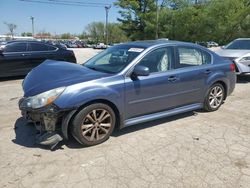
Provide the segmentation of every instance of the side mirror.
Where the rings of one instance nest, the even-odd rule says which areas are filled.
[[[141,76],[148,76],[150,74],[149,69],[148,67],[139,65],[136,65],[134,68],[133,73],[132,71],[132,76],[136,76],[134,77]]]
[[[222,47],[221,45],[221,49],[224,49],[225,48],[224,44]]]

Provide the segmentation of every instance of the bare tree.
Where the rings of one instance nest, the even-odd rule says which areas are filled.
[[[8,28],[10,32],[11,37],[13,38],[14,36],[14,32],[17,27],[17,25],[16,24],[4,22],[4,23]]]

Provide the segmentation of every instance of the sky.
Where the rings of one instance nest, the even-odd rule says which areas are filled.
[[[73,34],[81,34],[89,23],[98,21],[105,22],[105,7],[96,7],[74,6],[61,5],[49,4],[38,3],[16,0],[0,0],[0,35],[5,34],[9,32],[7,27],[4,22],[17,24],[17,29],[15,30],[15,34],[19,35],[23,32],[32,32],[32,26],[30,17],[33,16],[34,18],[34,23],[35,33],[42,32],[42,31],[49,32],[53,34],[60,34],[64,33],[69,32]],[[117,22],[117,17],[119,17],[118,8],[113,5],[114,0],[73,0],[71,1],[80,2],[95,3],[112,4],[112,6],[109,12],[109,22]],[[34,0],[37,1],[45,1],[43,0]],[[52,0],[57,1],[59,0]]]

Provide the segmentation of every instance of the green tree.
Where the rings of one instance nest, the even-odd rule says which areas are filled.
[[[153,39],[156,28],[156,2],[160,3],[158,10],[159,14],[158,25],[159,25],[158,32],[159,38],[167,38],[175,40],[190,41],[192,42],[197,41],[206,41],[213,40],[219,42],[220,44],[224,44],[238,37],[249,37],[250,33],[250,0],[195,0],[197,1],[189,0],[151,0],[118,0],[116,4],[121,8],[119,21],[121,22],[121,27],[125,32],[128,37],[132,40]]]
[[[155,38],[155,30],[156,22],[155,24],[156,12],[156,7],[155,0],[119,0],[114,4],[122,9],[119,12],[122,18],[118,18],[118,21],[122,23],[121,27],[125,32],[128,37],[132,40],[136,40],[151,39]]]
[[[86,28],[87,33],[85,33],[85,35],[91,38],[93,43],[103,42],[104,44],[105,40],[105,27],[104,23],[100,22],[91,22]],[[123,41],[128,41],[128,39],[125,34],[123,30],[120,28],[121,24],[113,23],[109,23],[107,27],[108,27],[108,40],[110,44],[114,43],[125,42]]]
[[[128,39],[126,35],[125,36],[125,32],[121,29],[121,24],[113,23],[109,23],[108,25],[108,29],[109,33],[108,31],[109,36],[108,37],[109,43],[112,44],[117,43],[124,42],[128,41]]]
[[[30,32],[24,32],[20,34],[22,35],[20,36],[27,37],[25,36],[29,37],[32,37],[32,33]]]
[[[69,33],[64,33],[61,35],[61,39],[71,39],[72,37],[73,36]]]
[[[95,43],[102,42],[104,42],[104,37],[105,37],[104,35],[105,27],[104,23],[100,22],[93,22],[89,24],[88,24],[86,28],[86,30],[89,35]]]

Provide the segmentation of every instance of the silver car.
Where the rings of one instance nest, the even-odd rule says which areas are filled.
[[[216,51],[216,53],[223,57],[229,58],[231,60],[235,63],[236,67],[237,74],[243,74],[250,73],[250,38],[238,38],[227,45],[223,47],[220,50]]]

